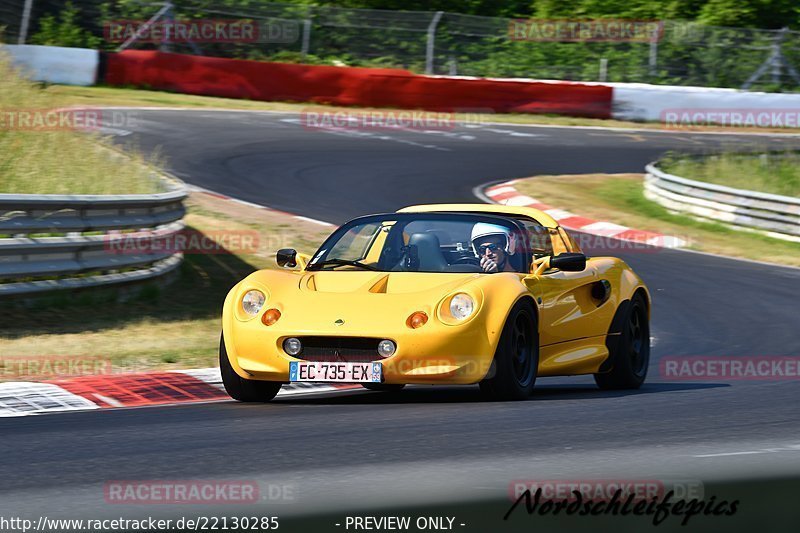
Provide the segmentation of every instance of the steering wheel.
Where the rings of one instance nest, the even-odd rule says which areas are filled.
[[[463,256],[459,258],[452,263],[453,265],[466,264],[472,265],[480,267],[480,260],[476,257],[472,255],[466,255],[468,256]]]

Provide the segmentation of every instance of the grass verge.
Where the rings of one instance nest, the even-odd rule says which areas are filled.
[[[113,372],[178,369],[216,366],[222,304],[227,291],[242,278],[257,269],[275,266],[274,253],[278,248],[293,247],[302,252],[312,253],[333,228],[291,218],[284,214],[225,201],[203,193],[194,193],[187,202],[188,214],[185,220],[189,226],[208,235],[215,232],[232,233],[242,230],[258,231],[258,249],[248,254],[187,255],[176,280],[163,290],[156,284],[145,285],[125,302],[119,301],[117,289],[89,290],[79,293],[59,293],[14,305],[4,302],[0,312],[0,358],[15,361],[46,361],[57,358],[76,360],[97,360],[108,362]],[[21,378],[0,368],[0,379],[12,380]]]
[[[599,220],[605,220],[640,230],[651,231],[680,237],[689,240],[689,249],[736,257],[800,266],[800,244],[783,241],[752,232],[738,231],[717,223],[700,221],[684,215],[671,213],[660,205],[645,198],[642,185],[643,176],[639,174],[541,176],[518,181],[514,185],[519,191],[547,204],[587,217]]]
[[[758,156],[732,153],[726,153],[698,158],[671,156],[664,159],[660,166],[665,172],[690,179],[741,189],[758,191],[787,196],[800,197],[800,154],[793,152],[765,153]]]
[[[88,135],[77,130],[74,121],[76,114],[64,113],[57,115],[55,111],[60,105],[60,98],[23,79],[0,49],[0,193],[67,194],[145,194],[159,192],[162,188],[159,181],[153,178],[142,156],[134,152],[130,156],[134,161],[123,163],[102,145],[108,141],[99,135]],[[37,120],[51,117],[58,121],[45,127]]]

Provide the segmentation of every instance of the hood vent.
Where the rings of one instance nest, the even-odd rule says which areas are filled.
[[[388,273],[372,285],[368,292],[379,294],[385,294],[387,291],[389,276]]]
[[[316,292],[317,290],[315,279],[315,277],[312,273],[307,279],[305,283],[308,290]]]

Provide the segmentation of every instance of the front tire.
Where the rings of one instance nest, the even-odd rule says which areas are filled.
[[[636,294],[633,298],[625,311],[626,315],[622,322],[619,342],[609,357],[612,367],[609,372],[594,374],[595,383],[602,389],[611,390],[638,389],[642,385],[646,377],[648,369],[650,352],[650,337],[648,316],[646,302],[640,294]]]
[[[278,382],[251,380],[242,378],[236,373],[231,364],[225,346],[224,338],[221,336],[219,352],[220,368],[223,384],[226,391],[233,399],[242,402],[268,402],[274,398],[281,389],[282,384]]]
[[[531,394],[536,380],[539,358],[539,342],[537,317],[531,304],[527,302],[519,302],[511,311],[502,332],[488,377],[479,383],[481,391],[491,399],[503,401],[527,399]]]

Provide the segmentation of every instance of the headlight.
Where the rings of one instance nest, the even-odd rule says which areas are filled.
[[[246,314],[253,316],[257,315],[262,308],[266,300],[265,296],[261,291],[255,290],[249,290],[244,296],[242,300],[242,308]]]
[[[463,320],[469,317],[473,312],[475,307],[474,304],[474,300],[468,295],[464,293],[458,293],[450,300],[450,312],[452,316],[458,320]]]

